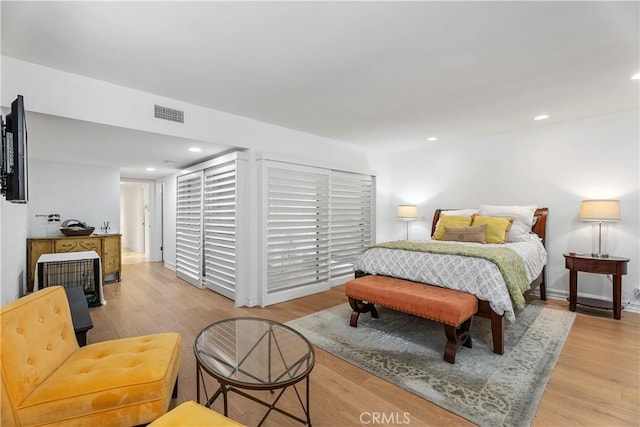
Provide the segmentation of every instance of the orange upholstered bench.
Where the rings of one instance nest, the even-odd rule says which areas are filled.
[[[357,278],[346,283],[346,294],[353,311],[350,320],[350,326],[357,327],[357,321],[360,314],[370,312],[372,317],[379,318],[375,304],[432,320],[443,324],[447,340],[444,353],[444,361],[454,364],[457,349],[462,345],[471,349],[472,345],[471,337],[469,332],[473,316],[478,311],[478,301],[476,297],[464,292],[390,277],[374,275],[368,275]]]

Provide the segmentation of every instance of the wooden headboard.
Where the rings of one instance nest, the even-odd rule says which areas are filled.
[[[548,208],[537,208],[534,214],[534,218],[537,218],[531,230],[542,239],[543,246],[545,244],[546,230],[546,225],[548,212]],[[435,233],[436,226],[442,211],[452,210],[454,209],[436,209],[433,217],[431,234]]]

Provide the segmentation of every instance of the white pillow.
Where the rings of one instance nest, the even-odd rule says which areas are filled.
[[[440,215],[446,215],[465,216],[471,216],[478,213],[478,209],[459,209],[457,210],[445,210],[441,211]]]
[[[513,219],[512,225],[507,237],[507,242],[518,242],[527,241],[532,227],[534,223],[534,214],[538,206],[531,205],[521,206],[507,206],[485,205],[481,205],[479,209],[479,214],[484,216],[503,217],[509,217]]]

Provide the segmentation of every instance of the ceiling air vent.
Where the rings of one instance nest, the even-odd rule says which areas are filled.
[[[154,105],[154,117],[160,119],[180,123],[184,123],[184,111],[182,111],[163,106],[158,105]]]

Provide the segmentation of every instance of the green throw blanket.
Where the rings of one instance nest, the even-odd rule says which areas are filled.
[[[465,246],[463,245],[443,243],[421,243],[405,241],[397,241],[377,244],[368,248],[381,248],[394,249],[441,254],[457,255],[475,257],[485,259],[495,264],[502,274],[512,299],[514,306],[517,310],[523,309],[525,305],[524,292],[530,289],[530,284],[526,274],[525,266],[520,256],[510,248]]]

